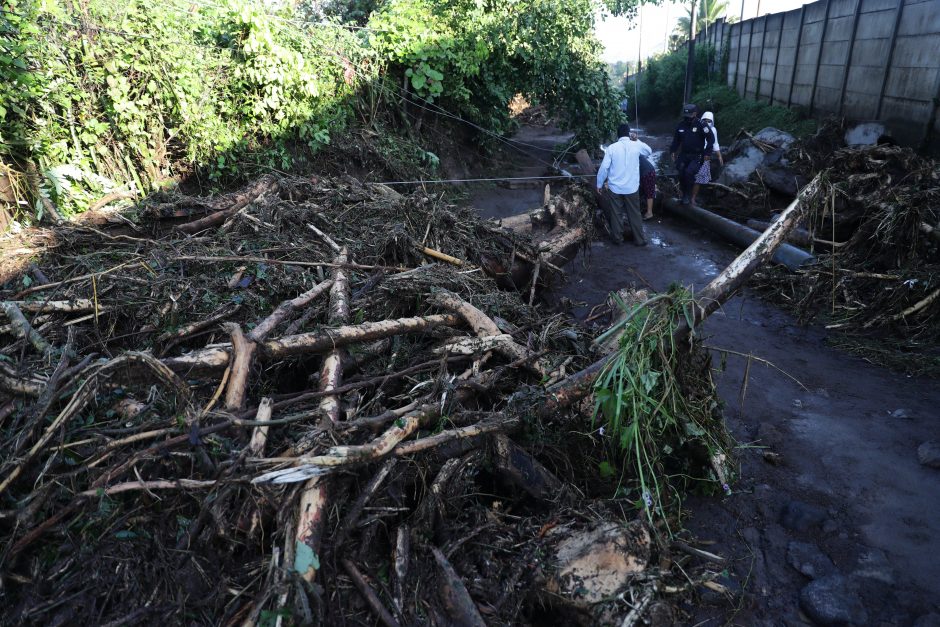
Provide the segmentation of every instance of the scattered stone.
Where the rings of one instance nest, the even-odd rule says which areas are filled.
[[[921,464],[933,468],[940,468],[940,443],[932,440],[922,443],[918,448],[918,459]]]
[[[894,570],[891,565],[885,552],[879,549],[873,548],[867,551],[860,556],[856,570],[852,573],[853,577],[857,577],[877,580],[885,583],[891,585],[895,584],[895,577]]]
[[[835,566],[831,559],[820,550],[815,544],[795,541],[791,541],[788,545],[787,552],[787,562],[797,571],[811,579],[816,579],[836,572]]]
[[[868,618],[866,611],[857,595],[851,590],[845,577],[838,575],[830,575],[815,580],[806,586],[800,593],[800,606],[810,619],[820,625],[867,624]]]
[[[853,147],[871,145],[877,144],[879,139],[885,134],[886,130],[885,126],[877,122],[869,122],[865,123],[861,123],[847,130],[845,134],[845,142],[848,146]]]
[[[828,534],[826,535],[832,534],[839,530],[840,525],[836,520],[829,519],[824,522],[822,528],[823,533]]]
[[[826,511],[821,508],[798,501],[791,501],[784,508],[781,514],[780,522],[786,528],[792,531],[804,532],[821,524],[826,518]]]
[[[897,418],[901,419],[910,417],[906,409],[900,408],[890,413],[891,418]]]

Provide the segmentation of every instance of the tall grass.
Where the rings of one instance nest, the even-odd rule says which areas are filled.
[[[596,340],[602,342],[619,334],[617,353],[595,382],[594,422],[603,422],[616,453],[632,471],[629,481],[637,494],[636,503],[652,523],[663,521],[669,530],[668,521],[685,490],[698,487],[713,491],[720,489],[728,492],[730,452],[734,442],[726,431],[716,390],[712,379],[709,356],[694,340],[691,346],[675,344],[674,333],[680,320],[691,322],[692,293],[682,287],[672,286],[669,291],[637,304],[628,304],[617,294],[612,297],[625,316]]]

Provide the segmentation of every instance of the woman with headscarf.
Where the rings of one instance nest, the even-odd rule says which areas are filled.
[[[707,184],[711,182],[711,170],[709,161],[705,161],[696,174],[691,196],[691,204],[694,205],[696,197],[702,184]],[[701,120],[711,131],[714,139],[713,148],[713,153],[718,159],[720,165],[723,166],[723,158],[720,151],[718,135],[714,122],[714,115],[711,111],[707,111],[702,115]]]

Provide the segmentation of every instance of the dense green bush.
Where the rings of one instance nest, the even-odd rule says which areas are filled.
[[[435,102],[476,123],[501,133],[511,128],[507,104],[516,92],[548,106],[564,127],[575,130],[584,145],[594,145],[614,129],[617,122],[617,101],[599,56],[601,48],[593,33],[595,6],[591,0],[519,0],[515,2],[484,3],[473,0],[389,0],[370,18],[370,44],[380,57],[389,60],[389,69],[410,92],[423,100]]]
[[[801,117],[798,113],[788,108],[747,99],[742,99],[735,90],[725,85],[711,85],[694,92],[693,101],[703,110],[712,110],[716,117],[716,126],[719,130],[723,144],[727,144],[742,130],[754,132],[766,127],[774,127],[792,134],[798,138],[814,133],[817,127],[816,120]]]
[[[331,140],[353,117],[360,94],[372,99],[362,120],[368,125],[396,119],[404,98],[410,99],[409,114],[459,116],[496,133],[511,130],[508,103],[519,92],[545,105],[588,146],[615,129],[618,111],[593,32],[594,0],[522,0],[484,3],[473,0],[389,0],[379,4],[363,30],[322,22],[305,3],[276,10],[247,0],[144,2],[140,0],[7,0],[0,14],[0,165],[20,172],[35,171],[33,188],[67,215],[82,210],[108,192],[125,189],[144,194],[196,169],[215,182],[248,176],[260,169],[291,169]],[[33,195],[34,207],[39,215],[48,204]],[[428,112],[441,104],[448,112]],[[381,107],[397,115],[382,117]],[[363,2],[354,19],[371,3]]]
[[[146,193],[171,177],[195,166],[205,166],[212,179],[234,174],[249,164],[291,168],[297,143],[314,150],[330,140],[330,130],[341,126],[351,112],[344,100],[353,92],[353,81],[345,74],[341,59],[365,53],[357,39],[342,28],[305,30],[252,4],[205,5],[176,0],[159,3],[101,0],[75,5],[19,0],[0,20],[9,41],[21,51],[21,63],[0,66],[6,86],[0,94],[0,158],[23,169],[31,162],[42,176],[39,190],[67,214],[81,209],[102,194],[124,186]],[[325,52],[343,50],[343,56]]]

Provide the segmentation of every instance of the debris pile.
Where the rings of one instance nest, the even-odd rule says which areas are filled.
[[[873,358],[915,372],[940,371],[940,323],[940,183],[940,163],[919,156],[909,149],[888,144],[839,149],[828,161],[815,192],[807,198],[806,232],[810,243],[817,251],[819,263],[793,276],[767,269],[763,286],[783,295],[804,321],[825,315],[827,327],[850,339],[850,344]]]
[[[533,235],[521,235],[420,191],[407,195],[349,178],[327,179],[266,176],[233,194],[210,199],[173,196],[149,199],[134,215],[100,214],[88,223],[33,230],[4,240],[0,366],[0,520],[2,589],[7,619],[18,624],[95,624],[165,620],[198,624],[535,624],[550,616],[590,624],[636,620],[667,595],[688,595],[703,581],[714,587],[716,557],[682,543],[677,557],[667,543],[670,489],[659,483],[655,516],[630,513],[646,496],[633,479],[618,442],[591,423],[590,385],[574,388],[578,372],[600,372],[598,414],[610,424],[614,393],[634,401],[617,419],[621,429],[641,429],[646,465],[664,483],[673,472],[717,487],[727,482],[727,441],[704,352],[687,339],[691,324],[707,314],[672,293],[626,305],[611,337],[619,370],[603,370],[605,349],[569,318],[545,311],[535,298],[540,285],[557,278],[571,251],[591,235],[587,193],[575,187],[547,199]],[[640,366],[624,357],[638,341],[648,349]],[[669,447],[651,452],[659,429]],[[660,400],[672,414],[656,417]],[[676,324],[653,323],[668,314]]]

